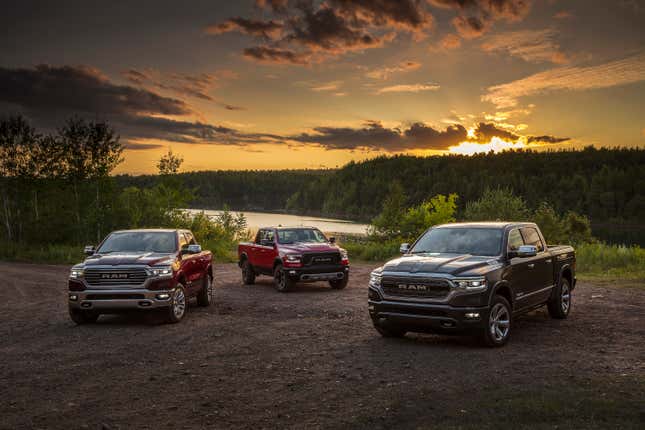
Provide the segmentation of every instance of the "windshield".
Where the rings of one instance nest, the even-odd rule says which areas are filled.
[[[466,254],[481,256],[496,256],[501,253],[502,233],[502,229],[482,228],[442,228],[444,227],[430,230],[423,235],[414,246],[410,252],[413,253],[443,253]]]
[[[120,232],[110,234],[97,251],[99,253],[128,252],[141,252],[172,253],[177,250],[176,237],[175,232]]]
[[[281,244],[290,244],[298,242],[303,243],[323,243],[328,241],[324,234],[317,229],[307,228],[295,228],[293,229],[280,229],[277,231],[278,235],[278,242]]]

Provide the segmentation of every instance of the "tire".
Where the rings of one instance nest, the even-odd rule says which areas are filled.
[[[188,305],[188,299],[183,285],[178,284],[174,291],[172,295],[172,299],[171,304],[166,310],[167,314],[166,321],[173,324],[181,321],[184,317],[186,313]]]
[[[205,307],[210,306],[213,299],[213,284],[212,286],[213,281],[211,276],[207,273],[202,279],[202,287],[197,295],[197,304],[200,306]]]
[[[388,338],[403,338],[407,331],[400,327],[388,326],[390,327],[384,327],[374,324],[374,327],[379,334],[383,337]]]
[[[252,285],[255,283],[255,279],[256,275],[252,266],[248,260],[249,259],[244,259],[241,266],[242,270],[242,279],[244,284],[247,285]]]
[[[70,308],[69,313],[71,320],[78,325],[94,323],[98,320],[99,313],[92,311],[88,311],[77,309]]]
[[[342,279],[338,280],[333,280],[329,281],[329,283],[332,289],[339,289],[337,290],[343,289],[347,286],[349,279],[349,274],[345,274],[345,275]]]
[[[486,319],[486,323],[481,336],[483,342],[486,346],[493,347],[500,347],[506,344],[510,337],[512,325],[512,309],[507,299],[499,295],[495,295],[492,302]]]
[[[290,291],[293,287],[295,283],[291,280],[285,272],[282,265],[278,264],[274,270],[274,283],[277,291],[282,292],[286,292]]]
[[[571,288],[569,280],[565,278],[562,278],[554,293],[555,295],[551,298],[547,304],[548,311],[550,316],[555,319],[566,319],[571,310],[572,300]]]

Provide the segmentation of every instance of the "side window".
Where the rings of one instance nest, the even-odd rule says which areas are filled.
[[[532,245],[536,246],[538,252],[544,251],[544,246],[536,229],[531,227],[525,227],[520,230],[524,239],[525,244]]]
[[[272,230],[266,230],[265,233],[265,240],[268,241],[274,242],[274,231]]]
[[[257,233],[255,241],[256,244],[260,244],[261,243],[263,239],[265,234],[265,230],[261,229]]]
[[[192,245],[197,243],[196,242],[192,234],[190,233],[184,233],[186,237],[187,243],[188,245]]]
[[[519,229],[515,229],[510,231],[508,238],[508,251],[518,251],[520,246],[524,245],[524,241],[520,233]]]
[[[179,246],[180,250],[185,248],[186,247],[188,243],[184,234],[180,232],[179,235]]]

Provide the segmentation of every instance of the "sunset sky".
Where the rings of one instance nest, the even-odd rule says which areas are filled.
[[[408,153],[419,154],[470,153],[481,150],[524,147],[560,149],[587,146],[645,146],[645,0],[590,1],[586,0],[326,0],[170,1],[94,2],[71,0],[62,2],[24,1],[4,5],[0,20],[0,114],[23,113],[41,130],[53,129],[71,115],[110,121],[128,147],[118,172],[152,173],[156,159],[170,147],[185,158],[183,170],[307,168],[333,167],[382,154]]]

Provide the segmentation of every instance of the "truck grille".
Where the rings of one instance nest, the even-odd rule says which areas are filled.
[[[332,265],[339,264],[341,259],[340,258],[340,253],[336,252],[329,253],[321,253],[303,254],[303,265],[307,266]]]
[[[413,278],[386,278],[382,279],[382,287],[385,294],[391,296],[422,298],[444,298],[449,294],[451,286],[447,280],[441,279]]]
[[[137,286],[143,284],[147,277],[146,271],[142,268],[132,268],[124,269],[114,268],[106,269],[108,268],[95,269],[91,268],[89,269],[85,269],[84,276],[86,283],[93,286],[112,285],[126,285]]]

